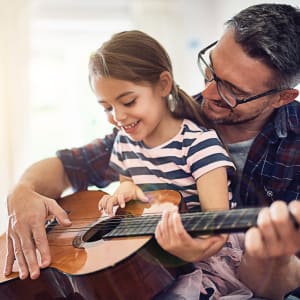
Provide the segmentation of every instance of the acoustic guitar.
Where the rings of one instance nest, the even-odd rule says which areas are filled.
[[[113,218],[98,212],[98,201],[105,193],[101,191],[83,191],[61,198],[58,202],[68,213],[73,225],[69,227],[62,227],[54,220],[49,220],[46,225],[46,229],[51,253],[52,261],[50,266],[42,270],[39,278],[35,280],[28,279],[20,280],[15,265],[14,272],[9,276],[4,276],[2,272],[5,260],[5,234],[0,237],[0,299],[16,300],[21,299],[35,300],[72,299],[101,300],[116,300],[151,299],[172,285],[178,276],[193,271],[193,266],[163,251],[158,245],[153,237],[154,231],[164,209],[171,209],[180,204],[181,196],[179,192],[168,190],[147,192],[149,202],[129,201],[124,209],[118,208]],[[250,208],[222,211],[181,214],[182,221],[187,231],[193,235],[244,231],[255,225],[259,209]]]

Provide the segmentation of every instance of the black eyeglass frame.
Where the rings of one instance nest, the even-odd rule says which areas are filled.
[[[197,61],[198,67],[207,82],[211,82],[214,80],[216,83],[218,92],[220,96],[226,103],[228,105],[232,108],[234,108],[239,105],[245,103],[255,100],[259,98],[279,92],[285,89],[286,88],[279,89],[275,88],[259,94],[242,99],[239,99],[229,91],[228,91],[232,96],[235,100],[235,105],[232,105],[220,91],[220,87],[219,86],[222,81],[215,73],[215,72],[209,65],[205,60],[203,56],[206,52],[208,50],[217,44],[218,40],[209,45],[203,49],[199,51]],[[205,71],[201,66],[200,60],[201,61],[202,61],[207,68],[211,71],[213,79],[209,80],[206,76]]]

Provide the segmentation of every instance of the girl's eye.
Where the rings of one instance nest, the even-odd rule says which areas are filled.
[[[125,106],[130,106],[134,104],[136,100],[136,98],[133,99],[125,103],[122,104]]]
[[[106,107],[108,108],[104,108],[104,112],[106,113],[110,113],[112,111],[112,107]]]

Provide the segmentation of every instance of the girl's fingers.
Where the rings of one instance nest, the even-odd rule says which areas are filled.
[[[117,201],[119,205],[121,208],[125,208],[125,201],[126,203],[124,194],[118,194],[117,197]]]
[[[148,198],[140,188],[137,188],[136,193],[137,199],[144,202],[148,202],[149,200]]]

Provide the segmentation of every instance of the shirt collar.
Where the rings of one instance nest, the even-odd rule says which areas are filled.
[[[294,101],[282,107],[281,107],[275,112],[274,123],[273,123],[275,128],[276,134],[279,138],[286,138],[288,134],[289,130],[297,134],[300,134],[300,104],[298,101]]]
[[[273,121],[267,123],[265,128],[270,126],[275,129],[276,136],[275,139],[280,138],[286,138],[289,131],[291,131],[297,134],[300,134],[300,102],[296,100],[281,107],[275,111],[275,116]],[[203,98],[201,93],[194,96],[197,102],[201,103]]]

